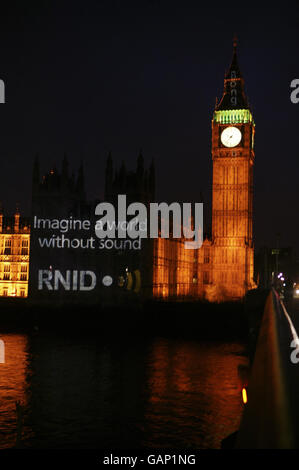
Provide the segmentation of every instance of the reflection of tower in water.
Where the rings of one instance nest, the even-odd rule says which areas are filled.
[[[178,441],[181,447],[219,448],[222,438],[238,429],[242,412],[241,387],[238,375],[238,366],[243,363],[247,366],[247,359],[238,355],[242,346],[235,343],[230,344],[200,343],[190,341],[159,339],[154,342],[150,353],[146,388],[148,396],[145,413],[147,430],[145,446],[164,447],[170,446],[176,448]],[[176,428],[175,436],[169,431]]]

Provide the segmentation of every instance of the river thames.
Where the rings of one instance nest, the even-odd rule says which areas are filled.
[[[101,338],[73,335],[67,337],[45,334],[27,335],[29,334],[0,334],[5,346],[5,363],[0,364],[0,448],[21,447],[43,449],[57,449],[164,448],[182,448],[215,449],[220,448],[221,440],[238,429],[242,411],[241,386],[238,376],[238,366],[247,364],[244,345],[240,342],[202,341],[175,338],[155,337],[138,340],[130,338]],[[20,405],[18,414],[15,407],[18,401]]]

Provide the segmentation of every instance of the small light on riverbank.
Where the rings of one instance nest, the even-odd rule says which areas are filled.
[[[242,391],[242,395],[243,403],[246,404],[248,400],[247,397],[247,393],[246,388],[243,388]]]

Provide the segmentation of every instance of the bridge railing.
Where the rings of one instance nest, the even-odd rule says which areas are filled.
[[[255,353],[250,375],[247,393],[248,401],[244,407],[244,411],[236,441],[235,447],[241,449],[290,449],[299,448],[299,364],[292,362],[292,354],[295,342],[299,343],[296,331],[282,301],[276,291],[272,290],[267,298],[261,324]]]

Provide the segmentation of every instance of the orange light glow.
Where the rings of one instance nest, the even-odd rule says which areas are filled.
[[[179,298],[187,297],[193,294],[198,285],[194,281],[194,254],[193,250],[187,250],[184,246],[184,238],[177,239],[173,238],[156,238],[154,248],[153,285],[153,296],[162,298],[181,297]]]
[[[247,402],[248,401],[246,388],[243,388],[242,391],[242,395],[243,403],[246,404]]]
[[[30,229],[20,226],[20,213],[15,213],[15,222],[13,227],[3,223],[3,217],[0,213],[0,297],[27,297],[28,293],[29,261],[30,239]]]
[[[1,410],[0,419],[0,429],[5,431],[1,436],[1,449],[9,448],[13,448],[16,444],[18,429],[18,425],[16,411],[16,404],[18,401],[25,410],[28,405],[29,395],[27,386],[28,366],[28,339],[26,335],[16,334],[5,334],[0,337],[4,341],[5,347],[5,363],[0,364],[0,384],[1,382],[0,395]]]

